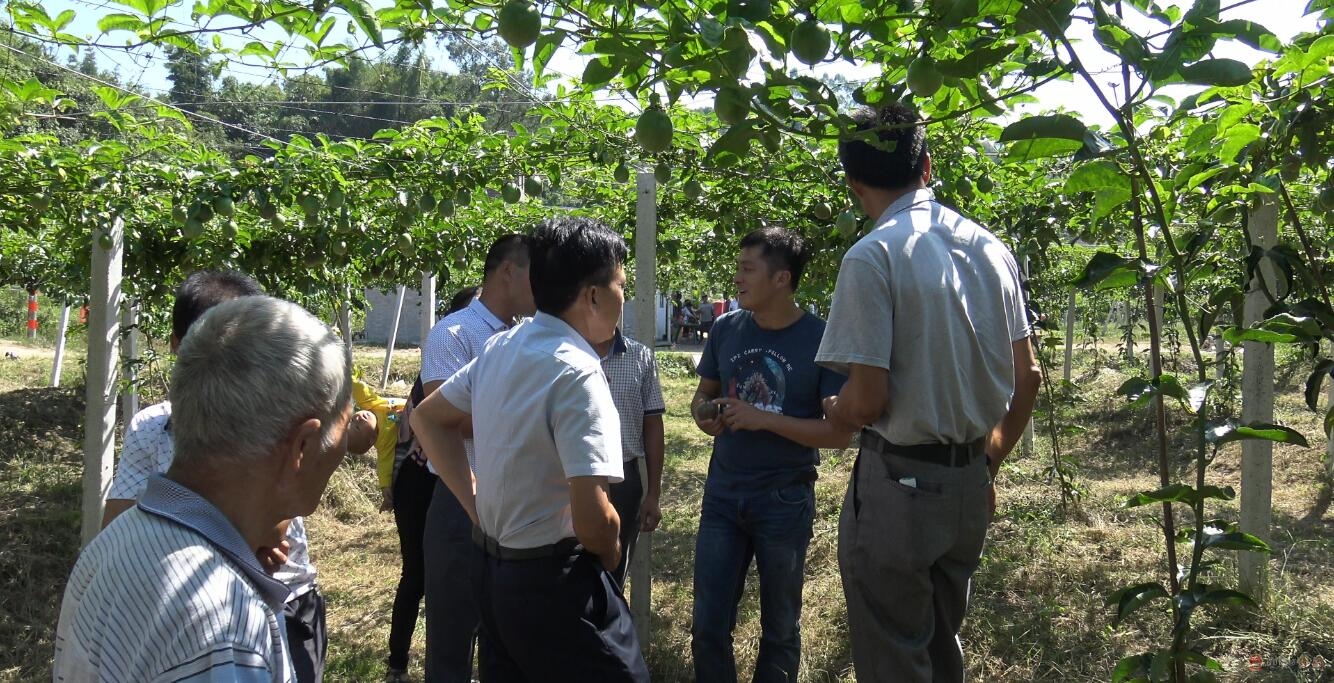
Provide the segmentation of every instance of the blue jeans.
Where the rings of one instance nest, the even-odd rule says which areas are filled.
[[[695,558],[692,648],[697,683],[734,683],[737,679],[732,638],[738,605],[751,561],[754,557],[759,575],[762,634],[753,682],[796,682],[800,658],[800,616],[806,554],[811,537],[814,509],[814,484],[798,483],[764,494],[743,498],[727,498],[704,494]]]

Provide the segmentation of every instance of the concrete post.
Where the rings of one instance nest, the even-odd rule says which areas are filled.
[[[137,370],[139,357],[137,319],[138,307],[136,301],[127,298],[122,307],[122,319],[121,324],[124,335],[124,345],[122,352],[125,382],[125,388],[121,395],[121,424],[127,427],[138,410],[139,403],[137,389]]]
[[[50,386],[54,388],[60,386],[66,342],[71,306],[65,305],[62,309],[59,325],[52,371]]]
[[[122,296],[121,287],[123,256],[123,219],[117,216],[106,230],[110,240],[110,248],[104,249],[97,235],[92,240],[90,298],[89,303],[86,400],[81,536],[82,544],[86,545],[100,530],[106,493],[109,487],[113,467],[119,335],[118,312]]]
[[[387,387],[390,368],[405,297],[406,287],[401,284],[398,289],[396,306],[393,318],[393,323],[388,335],[385,357],[382,373],[382,379],[379,391],[383,394]],[[425,339],[423,337],[422,341],[424,346]]]
[[[1072,286],[1069,293],[1068,304],[1065,319],[1065,333],[1063,378],[1066,383],[1071,382],[1072,376],[1073,344],[1076,309],[1076,292]]]
[[[1242,444],[1240,530],[1253,534],[1267,542],[1272,540],[1270,529],[1272,518],[1272,442],[1260,440],[1244,440]],[[1256,421],[1272,422],[1274,412],[1274,352],[1270,343],[1243,342],[1242,398],[1242,421],[1248,423]],[[1249,225],[1253,245],[1267,250],[1277,244],[1278,207],[1275,199],[1265,196],[1250,216]],[[1241,588],[1258,601],[1265,599],[1268,588],[1268,555],[1241,551],[1239,558]],[[1256,279],[1250,283],[1244,303],[1243,324],[1248,326],[1262,319],[1263,312],[1270,305],[1257,278],[1264,277],[1272,292],[1278,282],[1272,261],[1262,260]]]
[[[639,172],[636,177],[637,201],[635,249],[636,261],[635,296],[634,301],[637,326],[633,337],[651,348],[655,345],[656,325],[654,312],[656,292],[656,197],[657,191],[656,180],[652,172]],[[641,645],[646,648],[651,641],[650,635],[652,576],[652,533],[641,533],[630,560],[631,611]],[[637,461],[646,490],[648,480],[645,462],[642,458]]]
[[[421,327],[420,344],[424,348],[430,332],[436,322],[435,318],[436,298],[435,294],[436,284],[436,277],[434,273],[423,272],[422,277],[420,304],[420,317]]]

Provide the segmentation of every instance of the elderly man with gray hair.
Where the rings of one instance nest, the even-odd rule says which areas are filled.
[[[324,325],[298,305],[255,295],[218,304],[197,322],[182,344],[171,379],[175,457],[167,474],[153,477],[137,504],[84,548],[66,586],[56,636],[55,681],[292,681],[293,675],[280,617],[288,588],[268,575],[255,556],[255,548],[275,544],[282,521],[313,513],[332,473],[346,453],[346,429],[351,414],[350,357],[342,342]]]

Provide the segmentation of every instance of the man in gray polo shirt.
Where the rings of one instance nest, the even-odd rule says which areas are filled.
[[[850,431],[861,428],[861,447],[842,511],[839,538],[839,561],[848,610],[854,665],[859,680],[912,683],[963,681],[964,663],[958,636],[967,606],[970,579],[979,563],[994,501],[993,478],[1030,418],[1040,379],[1016,263],[1010,251],[992,233],[936,202],[930,189],[931,165],[924,128],[915,112],[899,103],[855,114],[858,132],[870,131],[887,145],[874,145],[857,136],[840,141],[840,157],[848,183],[877,226],[846,252],[841,265],[827,326],[816,361],[849,377],[839,395],[826,401],[826,414]]]
[[[619,416],[593,346],[613,337],[623,306],[625,243],[600,222],[581,218],[556,218],[541,223],[530,236],[531,284],[538,312],[534,319],[489,340],[484,351],[422,402],[409,419],[427,455],[475,525],[470,584],[481,615],[480,673],[483,681],[647,682],[648,675],[625,600],[610,572],[620,563],[619,518],[608,496],[608,486],[623,479]],[[471,421],[474,435],[475,472],[469,465],[460,430]]]
[[[324,324],[293,303],[252,295],[219,304],[202,317],[181,345],[171,381],[174,457],[167,474],[152,476],[138,502],[98,535],[81,553],[66,587],[56,634],[55,681],[248,681],[283,682],[294,680],[290,655],[282,634],[282,610],[289,588],[266,573],[253,549],[276,544],[275,531],[282,521],[313,513],[330,477],[346,453],[345,430],[351,415],[350,360],[346,347]]]

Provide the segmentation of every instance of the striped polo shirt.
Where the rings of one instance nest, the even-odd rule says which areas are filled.
[[[101,532],[80,554],[65,590],[57,628],[53,681],[242,681],[248,683],[289,683],[295,679],[283,634],[282,608],[289,588],[266,574],[243,538],[225,516],[207,500],[170,479],[154,475],[138,503]]]

